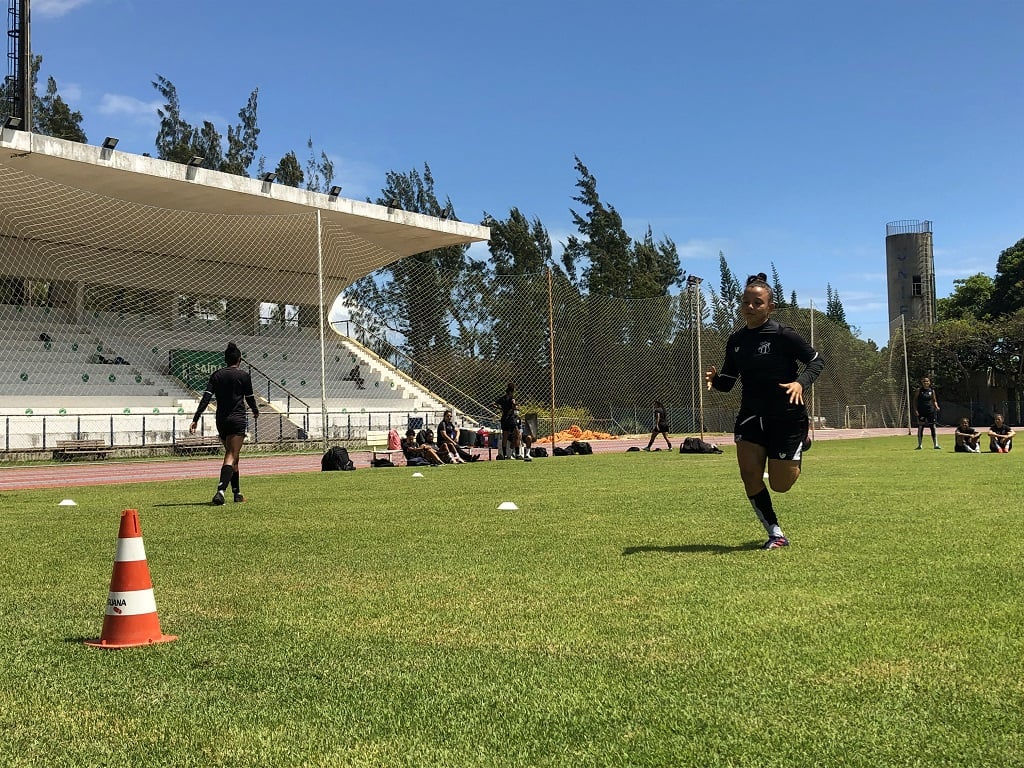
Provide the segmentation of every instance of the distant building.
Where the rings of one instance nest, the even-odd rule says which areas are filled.
[[[936,321],[936,296],[932,228],[932,221],[900,220],[886,224],[886,264],[889,318],[893,321],[903,315],[907,323],[923,323],[929,326]]]

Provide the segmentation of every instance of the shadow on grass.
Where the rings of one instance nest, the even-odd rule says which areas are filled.
[[[153,504],[152,506],[157,508],[162,507],[213,507],[218,505],[214,505],[209,501],[197,501],[193,502],[162,503]]]
[[[760,540],[733,546],[716,544],[693,544],[669,546],[658,546],[652,545],[627,547],[623,549],[623,556],[627,556],[642,553],[694,554],[700,553],[727,554],[734,552],[760,550],[764,545]]]

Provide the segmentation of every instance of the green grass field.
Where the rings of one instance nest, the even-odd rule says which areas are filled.
[[[760,552],[764,536],[741,489],[732,447],[723,456],[629,453],[427,468],[420,479],[404,468],[245,479],[245,505],[208,506],[213,480],[5,493],[0,565],[4,589],[0,649],[0,764],[7,766],[922,766],[1024,766],[1024,554],[1020,456],[913,450],[913,437],[817,442],[796,488],[774,502],[793,547]],[[138,508],[163,632],[181,636],[173,643],[112,652],[82,645],[100,634],[120,514],[123,508]],[[502,501],[515,501],[518,511],[498,511]]]

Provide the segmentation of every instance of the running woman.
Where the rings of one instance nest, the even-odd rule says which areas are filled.
[[[937,401],[935,391],[932,387],[930,378],[926,376],[920,379],[920,386],[917,390],[915,397],[915,411],[918,421],[918,444],[916,450],[922,450],[924,426],[929,427],[934,449],[940,449],[936,434],[936,420],[940,407]]]
[[[822,358],[795,330],[770,319],[774,307],[772,291],[763,272],[748,278],[741,300],[740,314],[746,326],[729,336],[721,372],[712,365],[704,375],[708,388],[729,393],[738,379],[742,379],[742,398],[734,429],[738,466],[748,499],[769,537],[763,549],[775,549],[789,545],[774,510],[770,493],[764,482],[766,465],[770,488],[779,493],[786,493],[800,476],[802,452],[806,450],[809,421],[802,394],[817,378],[825,366]],[[804,366],[798,377],[798,362]]]
[[[189,429],[190,433],[195,433],[200,418],[213,398],[217,400],[216,423],[219,436],[225,447],[225,455],[216,492],[212,500],[212,505],[223,505],[225,501],[225,490],[231,485],[235,502],[244,502],[245,498],[240,491],[238,464],[241,449],[248,427],[246,404],[252,411],[254,419],[258,419],[259,411],[249,372],[240,369],[241,353],[238,347],[231,341],[224,352],[225,367],[217,370],[211,375]]]

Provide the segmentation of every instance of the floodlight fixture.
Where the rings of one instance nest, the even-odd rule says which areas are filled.
[[[396,197],[392,197],[387,204],[388,212],[391,213],[395,210],[400,210],[401,208],[399,201]]]
[[[266,183],[272,183],[276,180],[277,176],[277,172],[265,172],[261,177],[262,181]]]
[[[342,186],[335,185],[330,188],[329,193],[329,197],[332,199],[337,199],[342,191]]]
[[[119,139],[116,137],[107,136],[104,140],[102,144],[102,148],[106,150],[114,150],[118,143]]]
[[[202,165],[205,160],[205,158],[201,156],[194,156],[188,161],[187,165],[194,168]]]
[[[3,127],[7,129],[18,130],[22,128],[23,118],[12,115],[5,119]]]

